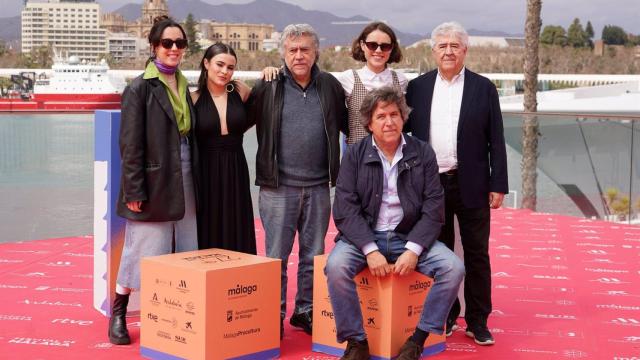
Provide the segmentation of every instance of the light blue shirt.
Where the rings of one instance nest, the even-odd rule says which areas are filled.
[[[383,172],[383,184],[382,199],[379,213],[375,228],[376,231],[393,231],[403,219],[403,212],[398,194],[397,184],[398,172],[398,163],[403,157],[403,150],[406,144],[404,135],[401,135],[401,143],[396,150],[394,157],[390,163],[381,149],[377,146],[372,136],[372,145],[377,151],[382,162]],[[405,247],[418,255],[422,254],[423,248],[421,245],[408,241]],[[362,248],[363,253],[366,255],[379,249],[373,240]]]

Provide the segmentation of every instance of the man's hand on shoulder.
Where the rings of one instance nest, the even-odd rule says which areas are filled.
[[[398,258],[394,266],[394,273],[402,276],[410,274],[415,268],[417,264],[418,259],[418,255],[413,252],[414,251],[409,250],[405,250],[403,254]]]
[[[385,276],[392,273],[393,269],[393,266],[389,264],[384,256],[380,252],[376,250],[366,255],[367,263],[369,268],[371,272],[374,276]]]

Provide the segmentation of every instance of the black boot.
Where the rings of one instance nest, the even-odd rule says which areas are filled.
[[[116,293],[113,305],[111,318],[110,318],[108,335],[111,343],[117,345],[127,345],[131,343],[128,331],[126,327],[126,319],[127,307],[129,299],[129,294],[125,295]]]

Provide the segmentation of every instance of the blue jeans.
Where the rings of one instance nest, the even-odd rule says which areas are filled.
[[[328,289],[336,323],[337,340],[341,343],[349,339],[356,340],[366,340],[366,334],[364,330],[361,310],[354,277],[367,266],[366,258],[362,251],[341,237],[331,252],[325,268],[328,284]],[[431,248],[424,250],[420,256],[415,270],[434,279],[434,284],[425,300],[424,307],[417,327],[424,331],[437,334],[442,334],[448,313],[457,295],[459,286],[464,276],[464,266],[461,260],[441,242],[435,241]],[[375,231],[375,241],[381,253],[386,257],[388,262],[393,263],[406,250],[404,246],[406,242],[402,235],[390,231],[381,232]]]
[[[324,243],[330,215],[330,199],[328,183],[316,186],[308,187],[296,187],[281,185],[277,188],[261,187],[259,194],[259,210],[261,219],[265,232],[266,255],[271,258],[281,259],[281,318],[285,317],[286,312],[287,274],[288,259],[292,251],[296,231],[298,232],[299,252],[299,262],[297,276],[297,290],[294,313],[301,313],[311,311],[313,304],[313,257],[324,253]]]

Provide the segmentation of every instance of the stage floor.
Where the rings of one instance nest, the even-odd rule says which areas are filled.
[[[640,359],[640,227],[518,210],[503,209],[492,212],[492,234],[490,244],[493,286],[493,312],[488,324],[496,339],[495,346],[481,347],[465,336],[463,328],[448,338],[446,351],[430,358],[437,359]],[[139,323],[137,318],[130,318],[129,327],[134,343],[128,346],[113,346],[107,340],[107,319],[92,307],[93,238],[81,237],[0,244],[0,359],[139,359]],[[302,332],[289,326],[287,318],[284,339],[281,344],[281,359],[334,359],[324,354],[311,352],[311,338]],[[289,265],[289,313],[293,307],[297,260],[295,248]],[[328,252],[333,245],[335,229],[331,226],[326,242]],[[263,233],[257,221],[260,252],[264,253]]]

